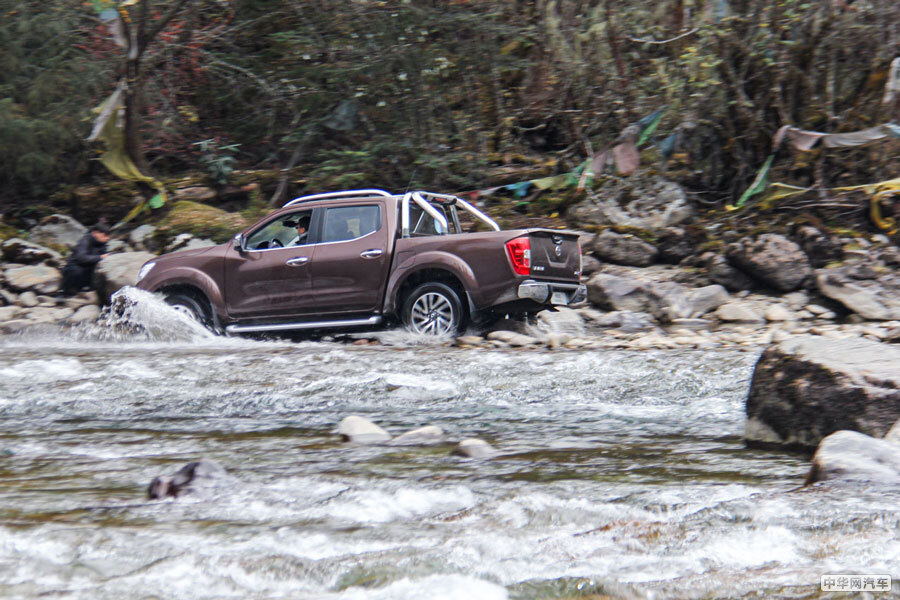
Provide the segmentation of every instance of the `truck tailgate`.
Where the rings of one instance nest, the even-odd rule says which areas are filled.
[[[534,277],[578,282],[581,274],[581,253],[578,241],[578,234],[572,232],[558,231],[547,229],[529,229],[531,264],[530,273]]]

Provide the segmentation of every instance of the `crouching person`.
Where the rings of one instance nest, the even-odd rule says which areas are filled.
[[[61,294],[66,297],[76,294],[85,288],[91,289],[93,276],[97,263],[108,255],[106,245],[110,238],[108,226],[101,223],[93,226],[90,230],[78,243],[73,250],[62,272],[63,278]]]

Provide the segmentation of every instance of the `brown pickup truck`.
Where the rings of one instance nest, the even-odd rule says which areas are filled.
[[[285,331],[299,329],[354,328],[399,321],[415,332],[431,335],[456,334],[470,321],[492,314],[522,313],[584,300],[587,291],[580,282],[581,256],[577,233],[545,229],[501,230],[496,223],[462,198],[419,191],[396,195],[380,190],[352,190],[296,198],[220,246],[168,253],[146,263],[140,271],[137,287],[162,294],[168,303],[216,330],[231,333]],[[476,224],[491,231],[463,232]]]

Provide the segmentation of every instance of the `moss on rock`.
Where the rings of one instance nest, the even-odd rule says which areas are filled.
[[[207,205],[190,201],[180,201],[175,203],[168,215],[161,221],[154,233],[153,239],[157,246],[163,247],[176,236],[185,233],[189,233],[198,238],[209,239],[217,243],[223,243],[247,226],[248,222],[240,214],[232,213]]]

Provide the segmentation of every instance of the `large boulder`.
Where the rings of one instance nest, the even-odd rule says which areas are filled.
[[[650,230],[659,230],[685,222],[693,217],[693,210],[688,201],[685,192],[678,184],[660,177],[636,174],[629,178],[629,185],[624,186],[617,180],[609,182],[599,189],[594,195],[568,209],[567,212],[577,224],[610,225],[627,226]]]
[[[828,480],[862,481],[881,484],[900,485],[900,444],[894,443],[886,439],[877,439],[859,432],[842,430],[831,434],[821,441],[812,460],[811,469],[806,479],[807,484]]]
[[[165,248],[178,234],[189,233],[196,237],[209,239],[216,243],[222,243],[232,238],[234,234],[243,230],[249,224],[239,213],[230,213],[214,207],[186,200],[175,202],[172,209],[159,225],[152,236],[154,247]]]
[[[900,276],[895,272],[887,272],[878,274],[876,279],[863,278],[859,264],[846,267],[817,270],[815,279],[819,290],[823,295],[839,302],[849,310],[868,320],[900,320]]]
[[[588,281],[588,298],[590,302],[607,311],[622,311],[651,313],[658,319],[666,321],[683,318],[694,318],[699,317],[729,301],[729,295],[723,287],[717,285],[691,289],[671,281],[647,281],[631,277],[614,275],[606,273],[598,273]]]
[[[700,261],[707,271],[707,275],[710,281],[716,284],[720,284],[730,291],[735,292],[747,290],[752,290],[756,285],[755,281],[749,276],[742,271],[729,264],[724,256],[709,252],[700,257]]]
[[[727,258],[730,263],[770,287],[781,292],[790,292],[800,288],[806,278],[813,273],[807,256],[797,244],[782,235],[769,233],[753,238],[745,238],[729,246],[726,253]]]
[[[36,243],[73,248],[89,229],[68,215],[54,214],[43,218],[40,223],[30,231],[30,240]]]
[[[747,421],[745,439],[750,444],[772,445],[812,449],[825,437],[838,430],[852,430],[881,438],[900,417],[900,347],[862,339],[835,339],[813,336],[798,336],[769,347],[762,354],[755,367],[746,404]]]
[[[13,238],[7,240],[0,245],[0,253],[5,261],[10,262],[26,264],[34,264],[47,263],[51,266],[60,267],[64,263],[62,255],[54,250],[20,238]]]
[[[21,292],[32,291],[38,294],[52,294],[58,291],[62,278],[60,271],[52,267],[41,265],[30,265],[8,269],[4,272],[7,286],[15,291]]]
[[[650,266],[656,259],[658,252],[654,246],[635,236],[619,234],[609,230],[605,230],[595,239],[593,248],[595,256],[604,261],[615,264],[642,267]]]
[[[136,284],[139,271],[142,265],[157,256],[147,252],[126,252],[107,256],[98,263],[94,273],[93,284],[98,294],[100,302],[104,305],[109,304],[111,296],[122,287]]]

